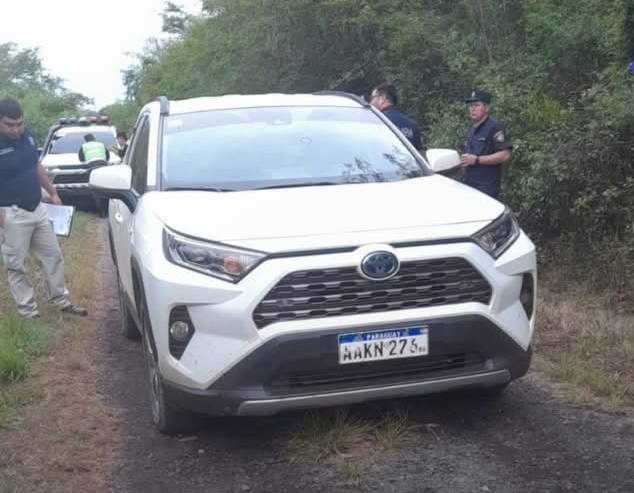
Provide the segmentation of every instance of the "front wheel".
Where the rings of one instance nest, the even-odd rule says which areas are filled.
[[[97,200],[97,210],[99,217],[104,218],[108,217],[109,199],[108,199],[101,198]]]
[[[158,359],[155,346],[152,339],[151,329],[147,320],[147,314],[145,309],[142,309],[143,333],[142,337],[143,343],[143,348],[149,391],[149,395],[152,414],[152,420],[154,424],[161,433],[168,434],[184,433],[195,431],[200,425],[200,418],[196,415],[178,410],[171,405],[166,399],[164,384],[158,366]]]

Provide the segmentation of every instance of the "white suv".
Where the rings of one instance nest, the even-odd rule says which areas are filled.
[[[339,92],[305,95],[238,95],[169,101],[162,97],[142,108],[124,165],[100,168],[92,172],[90,182],[97,193],[110,198],[109,223],[112,252],[117,267],[124,330],[130,338],[142,333],[154,422],[162,432],[177,432],[193,423],[190,418],[198,414],[266,415],[292,409],[327,406],[466,388],[498,390],[528,371],[535,314],[536,249],[504,205],[462,184],[433,172],[459,163],[456,151],[430,150],[427,163],[384,116],[362,100]]]

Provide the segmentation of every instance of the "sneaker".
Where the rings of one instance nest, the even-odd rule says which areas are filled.
[[[88,315],[87,309],[83,307],[71,304],[68,305],[61,309],[62,312],[83,317]]]
[[[40,318],[41,318],[39,313],[37,312],[35,312],[35,313],[27,315],[24,316],[24,319],[29,320],[36,320]]]

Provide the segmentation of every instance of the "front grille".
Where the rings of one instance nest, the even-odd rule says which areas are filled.
[[[253,319],[258,329],[274,322],[389,311],[470,302],[489,303],[492,291],[491,286],[473,266],[462,257],[402,262],[397,275],[384,281],[370,281],[361,276],[355,267],[298,271],[285,276],[266,296],[254,310]]]
[[[89,183],[89,173],[83,173],[81,174],[59,174],[54,177],[54,184],[64,184],[85,183]]]
[[[408,380],[419,380],[440,375],[449,372],[481,369],[484,361],[481,355],[474,353],[461,353],[449,355],[420,357],[415,358],[373,362],[354,365],[341,365],[334,369],[294,372],[282,372],[274,377],[270,383],[271,390],[277,393],[292,392],[299,392],[317,387],[326,389],[330,386],[340,389],[359,387],[370,384],[375,385],[379,382],[386,384],[393,382],[401,383]]]

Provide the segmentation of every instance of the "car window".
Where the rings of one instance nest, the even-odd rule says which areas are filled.
[[[147,178],[148,152],[149,144],[149,120],[146,116],[139,124],[138,129],[135,133],[132,143],[132,148],[129,163],[131,167],[132,173],[131,183],[134,190],[141,194],[145,193]]]
[[[106,145],[107,148],[115,144],[115,137],[112,132],[104,131],[92,131],[88,126],[85,132],[58,132],[53,135],[47,153],[52,154],[78,153],[82,144],[85,142],[84,135],[91,134],[95,136],[95,140],[101,142]]]
[[[214,186],[233,189],[247,189],[317,182],[344,183],[395,181],[423,175],[424,171],[414,156],[389,127],[368,108],[303,106],[235,109],[208,111],[168,116],[165,121],[162,154],[163,188],[177,187]]]

